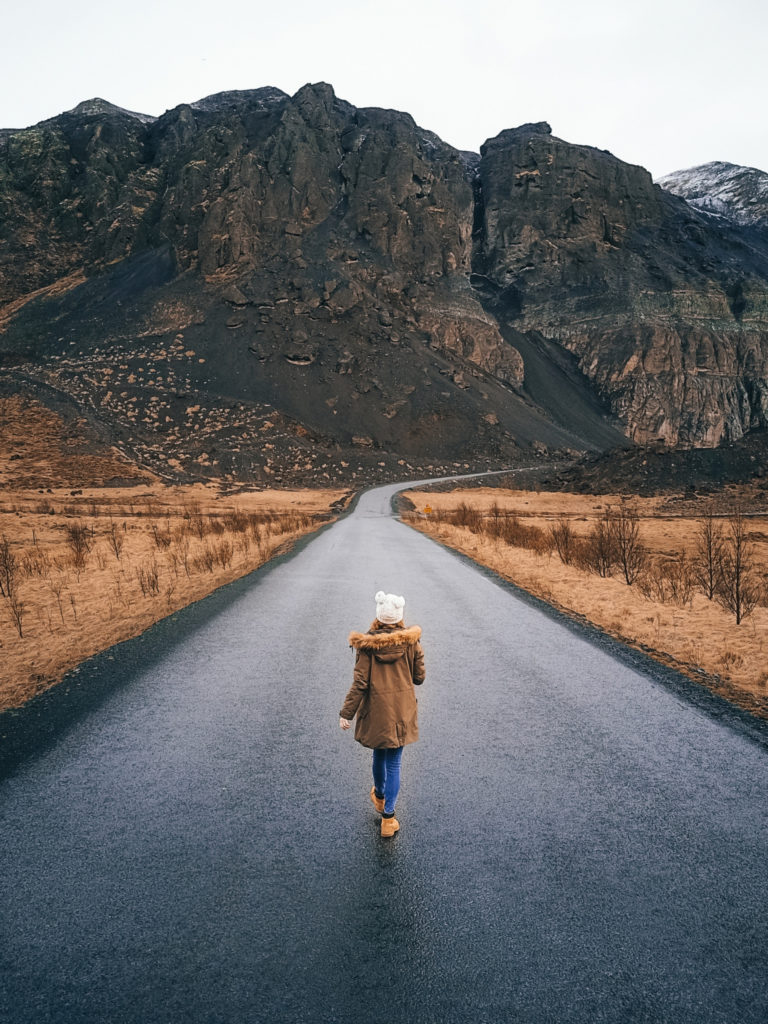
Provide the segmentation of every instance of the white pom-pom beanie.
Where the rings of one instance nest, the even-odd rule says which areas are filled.
[[[403,619],[403,612],[405,601],[403,597],[379,591],[375,594],[376,610],[376,617],[379,622],[387,624],[395,624]]]

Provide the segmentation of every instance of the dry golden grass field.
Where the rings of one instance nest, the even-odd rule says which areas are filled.
[[[258,491],[210,485],[169,486],[134,464],[128,457],[91,436],[84,422],[67,421],[30,399],[14,396],[0,401],[0,710],[15,707],[62,678],[65,672],[99,651],[141,633],[154,622],[251,571],[333,517],[352,494],[341,490]]]
[[[417,511],[403,514],[408,523],[482,564],[559,609],[593,623],[606,632],[672,666],[761,717],[768,717],[768,513],[742,503],[742,621],[737,625],[735,613],[727,607],[728,589],[710,599],[702,590],[702,576],[706,576],[701,554],[703,532],[709,522],[713,539],[721,538],[719,556],[732,574],[732,520],[729,513],[744,496],[732,491],[714,499],[634,498],[478,488],[445,492],[405,492]],[[629,565],[630,586],[621,566],[594,558],[595,528],[609,512],[608,521],[635,522],[639,542],[636,566]],[[569,565],[562,560],[553,537],[553,528],[569,540]]]
[[[4,492],[0,498],[0,603],[0,710],[18,705],[60,679],[64,673],[98,651],[144,631],[152,623],[254,569],[329,519],[331,505],[345,496],[341,491],[268,491],[222,495],[213,486],[166,487],[156,484],[136,488],[84,489],[76,496],[60,493]]]

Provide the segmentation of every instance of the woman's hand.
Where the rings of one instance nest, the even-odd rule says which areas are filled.
[[[340,717],[339,721],[339,725],[341,729],[345,731],[349,729],[351,724],[349,720]]]

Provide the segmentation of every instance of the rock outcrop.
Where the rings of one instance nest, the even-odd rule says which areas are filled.
[[[662,440],[671,445],[716,445],[768,424],[768,246],[747,242],[726,225],[716,225],[658,187],[644,169],[621,162],[608,153],[555,139],[545,123],[503,132],[482,147],[479,173],[482,201],[482,225],[475,258],[475,271],[496,290],[496,313],[524,332],[535,332],[559,342],[577,356],[580,367],[637,442]]]

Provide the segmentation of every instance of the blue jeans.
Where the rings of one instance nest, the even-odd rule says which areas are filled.
[[[378,748],[373,750],[373,778],[376,795],[385,799],[384,814],[393,814],[400,787],[400,775],[403,746],[396,748]]]

